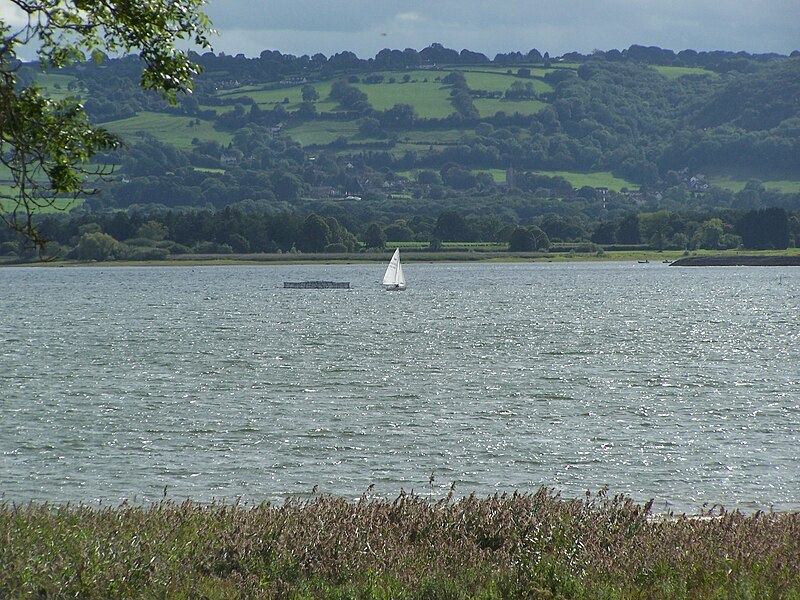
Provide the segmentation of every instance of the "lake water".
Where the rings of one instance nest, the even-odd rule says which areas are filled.
[[[150,502],[166,492],[173,498],[275,500],[312,492],[358,497],[374,484],[372,493],[392,499],[403,489],[443,496],[454,482],[457,494],[534,491],[544,484],[571,498],[605,486],[641,501],[655,498],[654,509],[696,512],[706,503],[747,510],[800,510],[800,271],[796,268],[677,268],[659,264],[407,264],[408,291],[388,294],[379,288],[383,265],[315,266],[0,268],[0,494],[12,501]],[[314,279],[351,281],[352,290],[283,290],[281,282]]]

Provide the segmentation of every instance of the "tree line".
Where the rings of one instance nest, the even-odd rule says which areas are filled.
[[[503,222],[491,216],[466,216],[454,210],[442,212],[437,217],[401,219],[388,223],[374,222],[363,224],[353,221],[348,226],[335,217],[311,213],[304,217],[288,212],[270,214],[226,206],[223,210],[118,211],[112,214],[50,215],[41,219],[40,231],[49,241],[47,247],[50,255],[80,260],[159,260],[180,254],[319,253],[349,253],[384,248],[388,242],[424,242],[432,252],[441,249],[441,242],[481,242],[506,244],[510,251],[548,251],[556,244],[571,243],[573,248],[585,251],[623,247],[676,250],[741,248],[758,249],[783,249],[800,242],[800,213],[790,214],[783,209],[773,208],[746,211],[672,212],[631,213],[613,220],[589,222],[579,217],[549,213],[526,226]],[[9,258],[31,258],[33,254],[22,237],[15,237],[12,231],[1,231],[0,236],[0,255]]]

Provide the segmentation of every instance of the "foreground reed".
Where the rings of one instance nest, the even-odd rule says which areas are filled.
[[[359,502],[325,496],[275,505],[203,504],[165,500],[147,507],[124,504],[113,508],[0,504],[0,598],[39,597],[126,598],[523,598],[800,598],[800,513],[744,513],[720,511],[702,518],[650,516],[649,508],[604,491],[581,499],[565,499],[544,487],[536,493],[454,499],[451,495],[435,503],[421,496],[401,494],[394,502],[363,497]]]

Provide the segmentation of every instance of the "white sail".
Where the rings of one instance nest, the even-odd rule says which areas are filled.
[[[400,259],[399,248],[397,248],[394,253],[387,267],[383,280],[383,286],[388,290],[404,290],[406,286],[406,283]]]
[[[402,266],[400,262],[398,257],[397,269],[396,274],[396,282],[401,288],[405,288],[406,282]]]

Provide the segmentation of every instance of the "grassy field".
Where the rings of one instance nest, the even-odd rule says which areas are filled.
[[[549,84],[537,79],[533,79],[521,78],[506,74],[505,72],[490,73],[482,72],[465,72],[464,74],[468,85],[471,89],[493,91],[500,91],[504,92],[509,89],[514,82],[527,83],[531,83],[536,93],[550,92],[553,88]]]
[[[615,176],[609,172],[596,172],[588,173],[561,171],[535,171],[535,175],[541,175],[551,177],[562,177],[571,183],[574,187],[579,188],[583,186],[602,187],[606,187],[611,190],[619,191],[623,187],[630,189],[635,189],[639,186],[631,182]],[[507,170],[503,169],[478,169],[471,171],[475,174],[482,172],[490,173],[496,183],[501,183],[506,181]],[[398,174],[411,179],[415,179],[417,175],[417,170],[410,171],[398,172]]]
[[[73,199],[71,198],[57,198],[54,202],[52,206],[45,206],[35,209],[35,213],[42,214],[66,211],[67,212],[81,206],[86,200],[82,198]],[[15,201],[5,198],[0,198],[0,212],[5,213],[14,209],[16,205]]]
[[[501,111],[509,115],[516,113],[527,115],[535,114],[544,108],[546,104],[537,100],[512,100],[502,99],[474,98],[473,103],[482,117],[490,117]]]
[[[461,141],[466,134],[471,132],[457,129],[408,131],[401,134],[400,140],[404,142],[424,145],[429,144],[438,145],[444,143],[457,143]]]
[[[431,71],[410,72],[412,80],[408,83],[357,84],[359,88],[367,94],[371,105],[378,110],[385,110],[398,103],[405,103],[414,106],[417,115],[422,118],[443,118],[454,112],[449,96],[450,88],[438,82]],[[473,101],[481,116],[492,116],[500,110],[508,113],[535,114],[546,105],[538,100],[511,101],[503,99],[485,99],[477,98]],[[473,89],[502,92],[508,89],[514,81],[523,81],[499,71],[494,73],[488,72],[464,72],[468,85]],[[550,85],[538,80],[529,80],[538,94],[552,90]],[[398,72],[396,79],[401,80]]]
[[[564,171],[536,171],[536,175],[542,175],[552,177],[558,176],[562,177],[571,183],[574,187],[579,188],[584,186],[599,187],[604,187],[614,191],[619,191],[624,187],[632,190],[638,188],[637,184],[615,176],[609,172],[595,172],[587,173]]]
[[[17,195],[17,188],[12,185],[13,183],[10,172],[4,165],[0,165],[0,213],[7,213],[15,209],[17,205],[14,199]],[[43,206],[34,210],[34,212],[41,214],[63,211],[69,211],[83,204],[85,200],[83,198],[73,199],[69,197],[57,198],[52,205]],[[40,178],[43,184],[45,178]]]
[[[533,494],[504,494],[481,499],[471,495],[460,499],[402,494],[393,501],[363,496],[358,502],[324,495],[272,505],[177,503],[167,500],[145,507],[125,504],[115,507],[24,505],[0,504],[0,573],[0,597],[78,598],[292,598],[383,599],[532,598],[613,599],[800,598],[800,513],[743,513],[718,511],[697,517],[651,516],[650,508],[604,491],[577,499],[564,499],[544,488]]]
[[[216,94],[218,98],[229,100],[247,97],[253,100],[264,110],[271,110],[276,104],[283,104],[289,112],[296,110],[302,101],[302,85],[281,88],[271,89],[269,85],[259,85],[257,86],[246,86],[230,90],[221,91]],[[319,100],[315,102],[318,112],[335,110],[339,104],[325,100],[329,95],[332,82],[328,81],[310,83],[319,93]],[[289,99],[289,104],[284,104],[284,99]]]
[[[483,173],[490,173],[496,183],[505,182],[506,178],[506,171],[502,169],[490,169],[486,170],[478,169],[474,169],[469,171],[474,174]],[[416,180],[420,170],[411,170],[409,171],[398,171],[397,174],[411,180]]]
[[[507,169],[490,169],[483,172],[488,172],[492,177],[496,183],[505,183],[507,179]]]
[[[407,71],[395,72],[389,71],[376,73],[384,77],[384,82],[375,84],[356,83],[352,84],[366,94],[372,107],[377,110],[387,110],[400,103],[413,105],[418,116],[422,118],[444,118],[454,111],[449,101],[449,88],[435,79],[443,74],[426,71]],[[218,92],[217,97],[225,99],[234,99],[247,97],[257,102],[262,109],[269,110],[277,104],[283,104],[289,112],[296,110],[302,101],[302,86],[297,86],[269,90],[267,86],[249,86]],[[315,103],[318,113],[338,110],[338,103],[327,100],[333,80],[310,83],[316,89],[320,97]],[[407,82],[401,81],[406,74],[411,79]],[[389,82],[389,78],[395,78],[394,84]]]
[[[418,118],[444,118],[455,111],[449,99],[450,88],[430,78],[427,83],[418,78],[415,82],[402,83],[358,84],[354,85],[368,96],[369,102],[374,109],[383,111],[391,108],[396,104],[408,104],[413,106]]]
[[[393,146],[389,151],[393,156],[398,157],[402,156],[405,152],[410,151],[421,154],[425,154],[429,151],[437,152],[442,150],[447,146],[444,144],[438,144],[426,142],[418,143],[404,143],[400,142]]]
[[[312,120],[295,126],[287,127],[284,131],[303,146],[315,144],[328,144],[340,137],[351,138],[358,133],[358,125],[353,121],[319,120]]]
[[[384,82],[375,84],[358,83],[352,84],[366,94],[372,107],[377,110],[387,110],[399,103],[412,105],[419,118],[443,118],[453,113],[454,109],[449,99],[450,87],[440,81],[448,72],[418,70],[414,71],[389,71],[375,73],[384,77]],[[228,100],[247,97],[255,101],[262,109],[269,110],[282,103],[289,112],[296,110],[302,100],[302,86],[272,89],[265,85],[243,87],[218,92],[217,97]],[[470,88],[504,92],[515,81],[530,81],[537,93],[552,91],[551,85],[536,79],[524,80],[508,75],[501,69],[483,71],[464,70]],[[509,101],[497,99],[476,99],[475,104],[482,116],[491,116],[500,110],[509,113],[534,114],[546,105],[539,101]],[[330,92],[332,81],[312,82],[321,98],[315,102],[318,112],[334,111],[338,109],[337,103],[326,100]],[[212,107],[219,111],[230,109],[227,107]],[[409,82],[402,81],[408,75]]]
[[[103,127],[125,139],[127,143],[132,143],[140,132],[152,135],[163,142],[184,150],[191,150],[194,137],[203,140],[215,140],[224,145],[228,144],[232,138],[232,134],[215,130],[210,122],[201,120],[199,124],[189,124],[195,122],[194,118],[184,116],[150,112],[142,112],[134,117],[103,123]]]
[[[509,75],[513,75],[521,68],[526,68],[530,70],[533,77],[542,77],[546,74],[552,72],[557,69],[550,68],[546,68],[540,65],[515,65],[512,67],[490,66],[468,66],[459,68],[458,70],[467,73],[475,72],[476,73],[492,73]]]
[[[736,192],[741,191],[749,181],[758,181],[767,189],[775,189],[783,193],[800,193],[800,173],[772,170],[739,168],[733,169],[717,169],[711,168],[706,170],[707,180],[713,185]]]
[[[0,212],[5,213],[12,210],[16,207],[17,188],[13,184],[13,180],[10,170],[4,165],[0,165]],[[70,197],[63,197],[55,200],[52,206],[48,205],[37,208],[33,211],[40,214],[64,211],[69,211],[80,206],[85,202],[85,198],[80,198],[74,199]],[[102,168],[111,169],[111,165],[90,164],[84,166],[87,170],[92,171]],[[48,179],[41,173],[34,179],[41,184],[44,185]]]
[[[700,75],[709,76],[715,78],[719,77],[718,73],[712,71],[697,67],[662,66],[653,66],[653,68],[666,77],[670,79],[673,79],[689,75]]]
[[[39,73],[36,74],[36,81],[46,95],[57,100],[61,100],[68,97],[80,99],[85,97],[78,88],[70,90],[68,85],[77,81],[74,76],[55,73]]]

